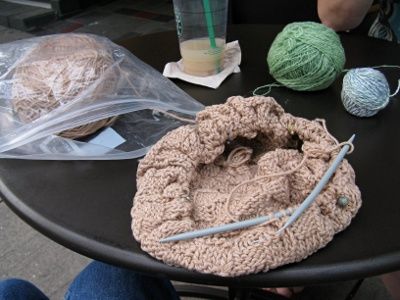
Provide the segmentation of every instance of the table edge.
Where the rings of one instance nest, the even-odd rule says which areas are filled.
[[[363,259],[351,262],[330,264],[322,267],[292,268],[293,264],[288,265],[269,272],[236,277],[224,277],[191,271],[181,268],[169,266],[145,254],[141,255],[93,240],[65,228],[45,218],[19,200],[0,179],[0,194],[7,206],[23,220],[38,231],[56,242],[73,251],[94,259],[125,267],[129,266],[138,272],[150,273],[154,276],[163,277],[184,282],[229,286],[230,285],[251,287],[305,285],[310,283],[315,284],[363,278],[393,271],[400,268],[400,251],[379,256],[372,259]],[[148,265],[144,260],[151,259],[158,265]]]

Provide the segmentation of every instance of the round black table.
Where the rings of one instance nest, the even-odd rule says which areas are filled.
[[[400,269],[400,236],[397,231],[400,227],[400,199],[397,189],[400,185],[399,169],[400,165],[400,106],[399,99],[394,98],[387,108],[374,117],[366,119],[356,118],[345,112],[340,101],[341,77],[325,91],[297,93],[283,88],[275,89],[271,93],[289,113],[308,118],[326,118],[329,130],[340,140],[347,140],[352,133],[357,133],[355,152],[348,157],[356,172],[356,180],[362,192],[363,206],[349,228],[337,235],[330,244],[302,262],[281,267],[270,272],[234,278],[226,278],[194,272],[166,265],[154,259],[141,250],[139,244],[132,238],[130,211],[135,190],[136,160],[118,161],[48,161],[0,160],[0,190],[5,201],[19,216],[39,231],[64,246],[91,258],[177,280],[204,284],[251,287],[258,286],[291,286],[360,278]],[[242,25],[229,28],[228,40],[239,40],[242,50],[242,73],[232,75],[216,90],[209,89],[177,81],[178,86],[206,105],[220,103],[233,95],[249,96],[254,87],[274,81],[268,74],[265,59],[267,51],[273,39],[282,26]],[[342,34],[342,39],[347,59],[346,68],[386,64],[400,64],[400,46],[391,43],[365,37]],[[175,31],[134,38],[120,43],[144,61],[161,71],[165,63],[179,58],[178,45]],[[384,69],[393,90],[400,75],[400,70]]]

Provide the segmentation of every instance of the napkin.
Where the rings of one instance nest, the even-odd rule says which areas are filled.
[[[240,46],[238,41],[233,41],[225,45],[225,49],[223,63],[223,70],[217,74],[204,77],[201,77],[187,74],[183,72],[183,64],[182,59],[177,62],[170,62],[166,64],[164,68],[163,75],[169,78],[176,78],[195,84],[208,87],[215,89],[219,87],[222,82],[231,74],[241,72],[239,67],[241,60],[241,51]]]

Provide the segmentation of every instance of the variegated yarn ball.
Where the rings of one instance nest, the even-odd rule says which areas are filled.
[[[369,117],[374,115],[387,106],[390,99],[390,89],[386,78],[382,72],[372,68],[356,68],[348,71],[344,77],[341,95],[342,101],[345,108],[350,114],[360,117]]]

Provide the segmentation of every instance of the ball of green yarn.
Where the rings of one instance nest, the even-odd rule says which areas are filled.
[[[276,37],[272,44],[268,53],[267,60],[270,73],[277,81],[287,87],[297,91],[314,91],[324,89],[331,85],[343,69],[345,61],[345,54],[339,37],[336,32],[322,24],[313,22],[296,22],[287,25]]]

